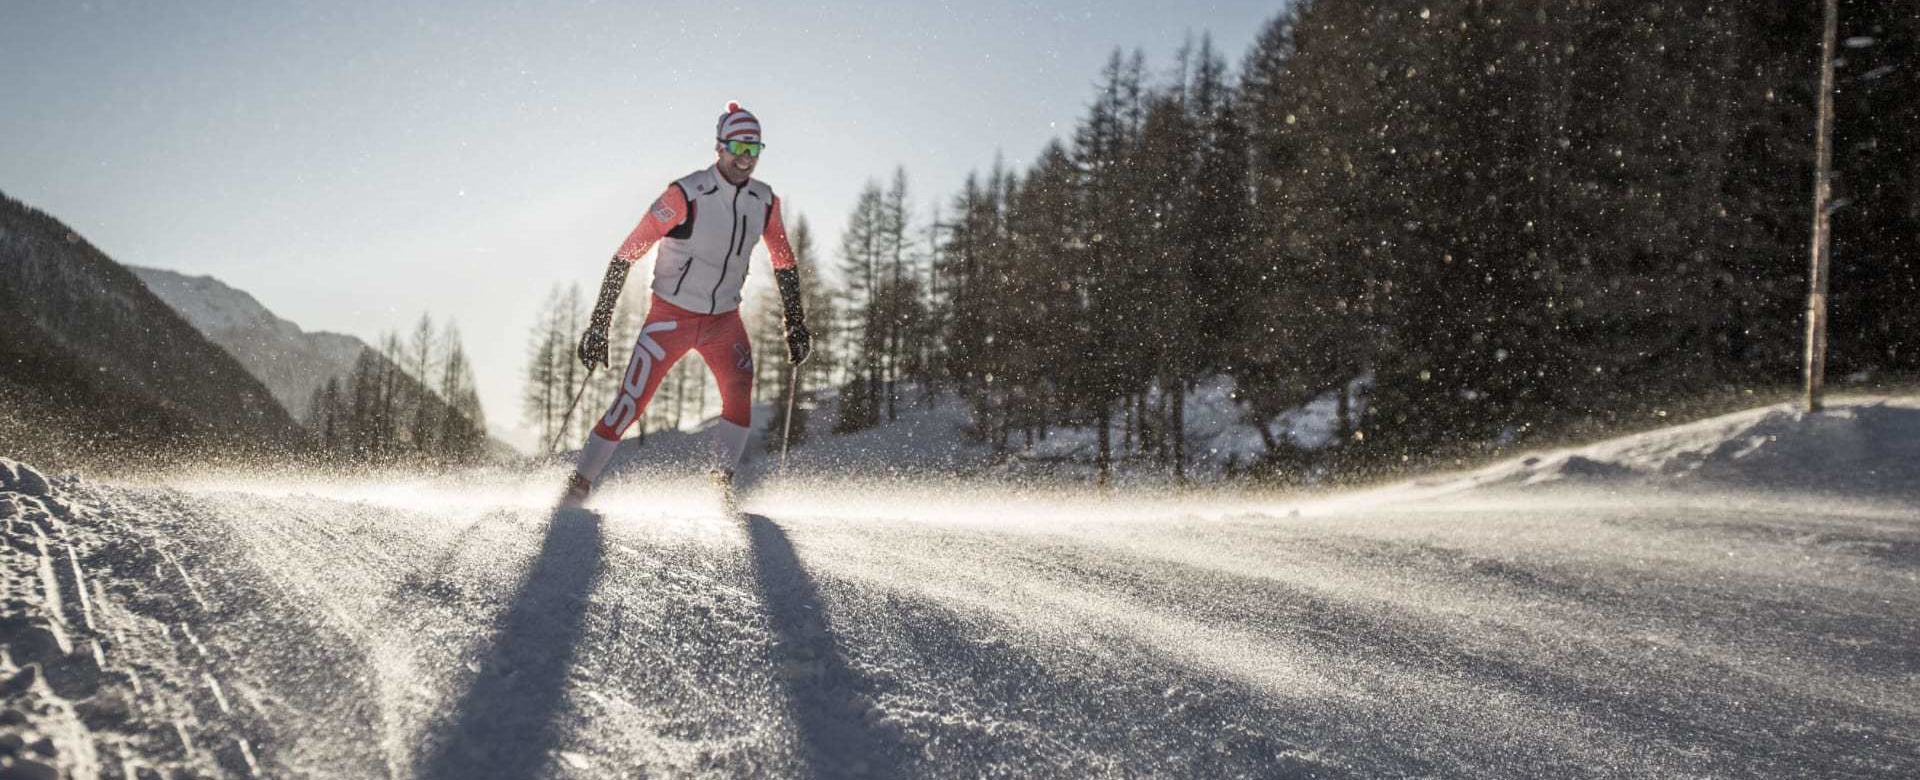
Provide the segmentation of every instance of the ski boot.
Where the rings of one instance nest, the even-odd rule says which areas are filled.
[[[594,487],[592,482],[577,472],[570,475],[564,492],[559,504],[560,508],[580,508],[591,494]]]
[[[709,472],[709,479],[719,492],[722,510],[729,515],[737,515],[740,510],[737,496],[734,490],[734,471],[726,469],[714,469]]]

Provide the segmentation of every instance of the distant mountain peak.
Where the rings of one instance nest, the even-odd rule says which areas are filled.
[[[66,461],[128,462],[166,457],[184,447],[268,451],[299,440],[300,430],[269,389],[224,347],[215,343],[136,277],[57,219],[12,198],[0,194],[0,334],[0,435],[0,441],[19,452],[36,451]]]
[[[197,276],[163,269],[128,266],[153,293],[205,335],[235,356],[298,419],[305,420],[312,394],[330,379],[348,374],[362,350],[371,349],[364,341],[349,335],[321,331],[309,332],[273,313],[250,294],[205,274]]]
[[[277,317],[249,293],[231,286],[209,275],[191,275],[169,270],[131,265],[129,269],[166,302],[202,330],[238,327],[255,327],[264,323],[283,324],[296,332],[302,331],[297,325]]]

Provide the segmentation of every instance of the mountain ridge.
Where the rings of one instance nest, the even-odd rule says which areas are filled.
[[[0,341],[0,440],[10,452],[39,453],[53,463],[123,463],[163,461],[186,453],[283,452],[300,445],[300,428],[266,386],[152,292],[139,278],[52,216],[0,192],[0,331],[8,336]]]
[[[440,388],[395,363],[392,356],[354,335],[322,330],[308,331],[296,323],[274,313],[250,293],[213,276],[142,266],[127,266],[158,297],[213,342],[234,356],[253,376],[263,382],[299,424],[314,428],[312,402],[329,381],[338,379],[344,390],[363,354],[370,355],[376,365],[393,369],[412,392],[424,392],[434,399],[437,417],[448,403]],[[492,457],[509,457],[518,451],[488,431],[485,446]]]
[[[310,397],[329,379],[347,375],[361,351],[373,348],[356,336],[326,331],[306,331],[296,323],[276,315],[249,293],[210,275],[192,275],[165,269],[131,265],[127,267],[160,298],[208,338],[235,356],[256,378],[260,379],[298,422],[308,422]]]

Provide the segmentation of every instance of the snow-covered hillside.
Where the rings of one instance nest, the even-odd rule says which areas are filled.
[[[45,778],[1142,777],[1911,777],[1920,772],[1920,501],[1910,476],[1920,397],[1796,415],[1775,408],[1368,492],[1307,496],[1122,488],[1110,494],[1043,486],[786,473],[761,479],[731,516],[695,475],[626,474],[578,512],[550,508],[566,466],[354,479],[262,474],[183,474],[156,484],[103,484],[0,460],[0,776]],[[1778,468],[1859,478],[1845,484],[1777,482]]]
[[[189,454],[269,451],[295,440],[299,429],[267,389],[234,358],[188,323],[122,266],[52,216],[0,194],[0,455],[34,454],[67,463],[159,463]]]
[[[1422,482],[1454,489],[1519,485],[1562,485],[1620,489],[1647,486],[1700,490],[1727,489],[1850,496],[1902,495],[1920,499],[1920,397],[1908,396],[1851,401],[1811,414],[1789,405],[1763,407],[1576,448],[1520,456],[1456,478],[1429,479]]]
[[[277,401],[297,419],[305,420],[311,395],[329,379],[346,375],[362,351],[369,348],[361,339],[348,335],[321,331],[309,332],[269,311],[251,295],[208,276],[190,276],[162,269],[128,266],[152,292],[206,336],[236,357],[248,371],[267,385]]]
[[[1001,478],[1085,481],[1093,476],[1098,436],[1093,428],[1056,428],[1030,446],[1018,435],[1009,439],[1006,450],[998,454],[974,433],[972,417],[965,402],[948,392],[927,400],[917,387],[907,387],[896,419],[856,433],[833,434],[839,413],[837,392],[815,394],[804,440],[789,451],[788,468],[798,473],[831,476],[883,475],[990,476]],[[1189,477],[1201,481],[1217,480],[1262,458],[1266,444],[1234,398],[1234,385],[1230,378],[1216,377],[1198,385],[1186,398]],[[674,472],[705,468],[709,432],[717,417],[684,430],[651,432],[643,440],[625,440],[613,463],[612,474]],[[1306,450],[1328,446],[1337,428],[1338,406],[1334,391],[1271,422],[1271,436]],[[779,455],[765,451],[766,427],[778,416],[770,404],[755,404],[746,473],[755,476],[775,466]],[[1151,456],[1135,461],[1119,460],[1115,472],[1118,482],[1167,482],[1169,466]],[[1358,419],[1370,379],[1363,377],[1352,381],[1349,391],[1358,404],[1349,413]],[[1120,421],[1111,435],[1116,449],[1123,438]]]

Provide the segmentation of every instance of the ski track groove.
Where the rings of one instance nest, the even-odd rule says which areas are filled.
[[[101,671],[70,699],[45,699],[45,725],[83,741],[72,766],[126,775],[148,767],[214,777],[960,777],[1077,776],[1366,777],[1909,776],[1920,769],[1920,597],[1915,590],[1920,514],[1905,506],[1760,509],[1678,497],[1666,504],[1464,496],[1429,506],[1314,508],[1288,516],[1258,508],[1203,518],[1180,511],[1008,516],[983,502],[977,515],[801,512],[742,516],[652,508],[616,494],[599,510],[571,517],[525,502],[443,492],[379,499],[208,487],[106,487],[63,482],[46,498],[7,496],[5,534],[15,552],[24,536],[59,654]],[[77,732],[80,715],[119,695],[128,702],[121,723]],[[452,772],[486,756],[508,759],[490,771]]]
[[[1495,690],[1492,694],[1503,697],[1504,706],[1519,712],[1506,727],[1509,732],[1522,731],[1552,719],[1558,712],[1591,710],[1598,705],[1604,711],[1580,717],[1585,725],[1571,724],[1578,737],[1568,739],[1561,749],[1577,753],[1586,751],[1580,745],[1619,745],[1629,736],[1602,728],[1607,708],[1621,709],[1618,701],[1611,705],[1591,704],[1618,698],[1608,691],[1594,689],[1564,677],[1553,666],[1554,656],[1607,656],[1594,651],[1605,647],[1604,639],[1622,628],[1602,620],[1605,616],[1591,610],[1580,610],[1578,601],[1555,601],[1551,606],[1585,613],[1557,623],[1549,635],[1562,635],[1570,649],[1552,651],[1548,657],[1530,660],[1525,654],[1506,653],[1502,648],[1527,648],[1525,631],[1503,631],[1489,647],[1463,641],[1473,635],[1449,630],[1450,619],[1458,616],[1511,613],[1511,609],[1487,610],[1467,599],[1472,593],[1457,593],[1446,599],[1455,615],[1433,616],[1393,607],[1407,601],[1406,594],[1432,589],[1443,584],[1457,589],[1461,573],[1451,572],[1444,580],[1422,579],[1403,587],[1388,590],[1388,594],[1398,591],[1402,597],[1355,601],[1350,595],[1344,600],[1337,599],[1341,594],[1366,593],[1366,588],[1351,587],[1355,582],[1317,583],[1265,571],[1257,575],[1247,575],[1248,582],[1232,583],[1224,587],[1210,587],[1207,591],[1228,596],[1241,592],[1255,592],[1265,583],[1308,595],[1306,603],[1333,602],[1350,615],[1342,624],[1329,624],[1313,619],[1314,610],[1288,612],[1269,625],[1284,626],[1287,632],[1298,632],[1304,619],[1308,636],[1320,637],[1314,655],[1326,656],[1352,655],[1353,627],[1364,627],[1362,634],[1386,631],[1390,637],[1418,627],[1418,640],[1397,642],[1409,646],[1447,648],[1445,652],[1421,659],[1421,663],[1429,666],[1441,661],[1453,668],[1470,670],[1497,685],[1520,688],[1516,691]],[[1141,583],[1158,573],[1152,557],[1131,559],[1114,554],[1110,549],[1101,549],[1095,554],[1085,554],[1080,548],[1064,543],[1037,543],[1020,549],[993,554],[961,552],[964,558],[1014,564],[1061,584],[1063,588],[1106,590],[1110,595],[1092,602],[1121,605],[1095,614],[1094,619],[1124,622],[1121,616],[1159,612],[1152,620],[1142,621],[1147,626],[1177,625],[1168,613],[1189,612],[1193,599],[1183,596],[1179,586],[1205,581],[1209,575],[1204,571],[1183,571],[1158,578],[1164,581],[1147,588]],[[1859,716],[1879,721],[1882,737],[1899,741],[1897,735],[1914,725],[1910,700],[1901,706],[1883,694],[1880,707],[1864,706],[1849,691],[1832,692],[1792,691],[1773,683],[1766,674],[1780,669],[1730,668],[1724,659],[1741,657],[1724,649],[1703,654],[1710,658],[1694,667],[1661,670],[1667,677],[1681,677],[1683,682],[1699,682],[1685,678],[1723,678],[1729,674],[1746,678],[1736,683],[1748,689],[1793,694],[1798,698],[1819,698],[1830,704],[1845,704]],[[917,571],[904,576],[897,573],[914,565],[911,554],[887,559],[885,564],[864,564],[864,568],[889,572],[888,576],[910,580],[915,588],[923,588],[927,578],[940,576],[936,571]],[[1245,618],[1260,607],[1251,602],[1236,602],[1220,609],[1218,619],[1235,624],[1262,624]],[[1354,658],[1350,663],[1334,665],[1384,670],[1397,669],[1406,665],[1382,653],[1368,653],[1366,657]],[[1489,695],[1489,691],[1451,686],[1443,679],[1436,684],[1446,686],[1436,700],[1480,700]],[[1072,613],[1078,610],[1075,599],[1061,597],[1063,591],[1045,595],[1052,610],[1047,612],[1048,620],[1057,620],[1060,611]],[[1629,680],[1642,670],[1631,663],[1656,660],[1658,653],[1646,657],[1614,660],[1613,675]],[[1642,720],[1666,721],[1670,730],[1681,731],[1690,725],[1667,717],[1658,706],[1641,710]],[[1375,686],[1383,692],[1411,689],[1423,684],[1415,673],[1407,673],[1401,681]],[[1014,572],[977,574],[980,578],[1010,582],[1030,582],[1033,577]],[[1660,767],[1659,773],[1666,774],[1696,769],[1685,756],[1674,755],[1674,764]],[[1158,604],[1128,604],[1128,599],[1161,594],[1172,596]],[[991,593],[974,606],[986,606],[1014,601],[1011,597]],[[1376,559],[1354,576],[1360,578],[1374,578],[1382,575]],[[892,550],[899,546],[878,542],[856,546],[863,550]],[[1781,716],[1771,726],[1782,729],[1794,726],[1792,716]],[[1588,767],[1607,758],[1605,751],[1596,749],[1588,758]],[[1441,743],[1471,743],[1464,733]],[[962,593],[979,592],[978,582],[957,589]],[[1109,547],[1112,540],[1088,541],[1089,547]],[[1582,621],[1598,621],[1599,629],[1584,630]],[[1347,686],[1368,687],[1365,680],[1345,681]],[[957,534],[961,539],[972,540],[985,534]],[[1356,561],[1346,558],[1340,568],[1350,568]],[[1739,731],[1739,727],[1728,725],[1720,727],[1730,733]],[[1866,682],[1879,684],[1885,692],[1885,678]],[[1770,694],[1763,693],[1753,698],[1764,703]],[[887,526],[877,526],[876,536],[887,532]],[[1713,684],[1736,684],[1719,679],[1709,679]],[[1823,677],[1822,685],[1834,683],[1833,677]],[[1273,567],[1276,572],[1286,572],[1285,564]],[[1529,741],[1538,742],[1543,735],[1535,733]],[[1037,596],[1030,586],[1023,595]],[[1288,637],[1267,637],[1273,641],[1285,641]],[[1824,758],[1839,759],[1845,758],[1837,753]],[[1284,604],[1291,599],[1269,599]],[[1476,722],[1468,716],[1459,722]],[[1545,684],[1530,684],[1539,680],[1550,681]],[[1485,624],[1474,627],[1484,633]],[[1328,638],[1339,638],[1339,642],[1327,642]],[[1429,688],[1437,683],[1429,681],[1424,683]],[[1440,717],[1441,724],[1453,720]],[[1151,642],[1162,637],[1145,637]],[[1909,628],[1904,635],[1914,636]],[[1461,717],[1473,714],[1461,711]],[[1178,541],[1167,546],[1179,547]],[[1734,760],[1724,755],[1720,760]],[[1713,736],[1724,739],[1725,733]],[[951,546],[954,536],[947,537]],[[1278,653],[1277,645],[1269,648]],[[947,552],[956,552],[950,545]]]

